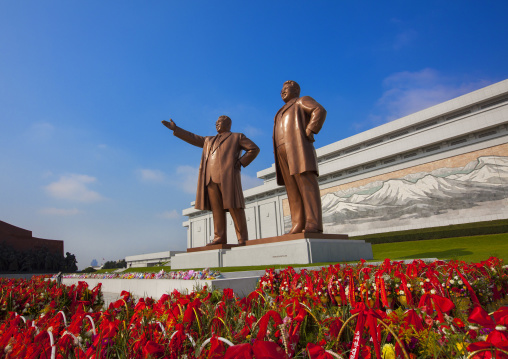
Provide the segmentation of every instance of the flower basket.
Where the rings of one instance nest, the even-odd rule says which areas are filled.
[[[455,304],[457,312],[461,313],[465,316],[467,316],[471,307],[471,301],[469,297],[454,297],[453,300]]]
[[[407,299],[406,295],[398,295],[398,300],[401,305],[401,306],[406,307],[407,307],[408,303],[407,304]]]
[[[404,355],[404,359],[408,359],[410,358],[402,342],[393,330],[385,323],[380,319],[377,319],[377,322],[390,332],[390,333],[395,339],[399,345]],[[358,312],[347,319],[342,326],[337,336],[336,341],[340,341],[339,340],[348,323],[350,322],[360,314]]]
[[[393,307],[393,299],[394,301],[393,297],[387,297],[388,307],[387,305],[386,309],[392,309]]]

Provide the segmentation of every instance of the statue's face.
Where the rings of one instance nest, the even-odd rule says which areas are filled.
[[[286,102],[286,103],[297,96],[295,89],[289,84],[284,84],[282,89],[281,92],[281,96],[284,102]]]
[[[227,120],[222,118],[223,119],[219,118],[216,122],[216,129],[218,133],[221,133],[228,132],[230,129],[228,125],[229,125]]]

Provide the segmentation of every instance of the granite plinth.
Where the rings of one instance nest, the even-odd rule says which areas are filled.
[[[253,240],[248,241],[246,246],[236,246],[229,249],[207,250],[190,253],[183,253],[175,255],[172,260],[172,270],[211,267],[221,267],[267,265],[313,264],[311,263],[355,261],[362,259],[368,260],[373,259],[371,244],[361,240],[351,240],[345,235],[337,235],[310,233],[297,234]]]
[[[224,252],[228,251],[228,249],[212,249],[200,251],[176,254],[171,261],[171,269],[182,269],[205,268],[211,268],[222,267],[222,260]]]
[[[224,253],[222,261],[224,267],[237,266],[260,265],[270,265],[275,264],[279,265],[304,264],[327,262],[336,262],[353,261],[363,259],[368,260],[373,258],[372,249],[370,244],[363,241],[342,239],[303,238],[294,240],[274,242],[252,246],[235,248]]]
[[[263,244],[279,242],[301,239],[347,239],[349,238],[347,234],[334,234],[312,233],[298,233],[296,234],[287,234],[280,236],[270,237],[258,239],[250,240],[246,242],[246,245],[249,246]]]

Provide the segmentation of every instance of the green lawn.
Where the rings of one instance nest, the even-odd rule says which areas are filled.
[[[492,256],[508,261],[508,232],[501,234],[483,235],[477,236],[450,238],[404,242],[377,244],[372,246],[374,256],[374,260],[383,261],[385,258],[396,259],[435,258],[442,259],[453,259],[462,260],[468,262],[478,262],[487,259]]]

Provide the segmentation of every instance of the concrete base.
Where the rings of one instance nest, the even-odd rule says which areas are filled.
[[[172,270],[184,269],[201,268],[212,268],[223,267],[222,263],[223,255],[229,249],[210,249],[212,250],[183,253],[177,254],[172,258],[171,265]]]
[[[320,235],[327,238],[315,238],[320,236],[315,234],[309,235],[299,234],[299,239],[288,239],[281,236],[279,240],[259,244],[249,243],[254,241],[249,241],[247,246],[235,247],[230,249],[205,251],[190,253],[183,253],[175,255],[172,260],[172,270],[211,267],[221,267],[267,265],[309,264],[313,263],[354,261],[362,259],[368,260],[373,259],[371,244],[361,240],[331,239],[329,235]],[[301,238],[303,237],[314,237],[312,238]]]
[[[325,262],[335,262],[352,261],[362,259],[368,260],[373,258],[372,249],[370,244],[363,241],[349,240],[323,239],[315,239],[306,238],[289,241],[272,243],[246,247],[238,247],[224,253],[223,258],[223,267],[235,266],[264,265],[280,264],[282,265],[297,264],[307,264]]]
[[[264,271],[257,273],[246,273],[244,277],[237,271],[238,277],[234,277],[209,280],[184,280],[162,279],[85,279],[63,278],[62,283],[69,286],[75,284],[77,285],[79,281],[86,281],[91,289],[99,283],[102,283],[102,291],[112,293],[119,294],[124,290],[128,291],[133,295],[137,297],[151,297],[158,300],[163,294],[169,294],[175,290],[177,290],[182,293],[196,291],[206,286],[211,289],[220,289],[231,288],[240,297],[244,297],[254,291],[260,277]]]

